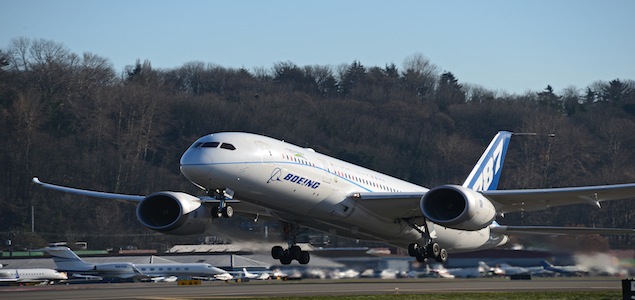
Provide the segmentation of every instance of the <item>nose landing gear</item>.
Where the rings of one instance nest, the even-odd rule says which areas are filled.
[[[213,192],[215,199],[219,200],[219,205],[212,207],[211,212],[212,218],[219,218],[223,217],[226,218],[230,218],[233,216],[234,212],[233,208],[224,201],[227,199],[225,195],[226,194],[225,190],[221,189],[215,189]],[[209,190],[208,193],[209,195]]]

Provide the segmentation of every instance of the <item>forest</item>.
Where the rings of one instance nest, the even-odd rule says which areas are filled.
[[[492,137],[500,130],[538,134],[512,137],[499,188],[539,188],[635,182],[635,80],[620,78],[597,81],[587,87],[551,87],[519,94],[491,90],[459,80],[451,71],[444,71],[418,52],[404,59],[403,65],[367,66],[358,60],[336,66],[299,66],[290,61],[274,62],[271,68],[236,69],[209,62],[193,61],[172,69],[154,69],[150,61],[136,61],[117,72],[108,58],[91,53],[76,54],[56,41],[18,37],[0,52],[0,239],[4,251],[9,238],[16,249],[37,248],[56,241],[88,241],[90,248],[116,248],[130,245],[161,250],[178,243],[202,243],[204,236],[165,236],[145,229],[136,219],[134,206],[114,201],[84,198],[38,188],[30,180],[35,176],[46,182],[88,189],[142,195],[165,190],[201,193],[179,173],[179,156],[200,136],[219,131],[245,131],[271,136],[427,187],[450,183],[461,184]],[[632,199],[603,203],[601,209],[591,205],[568,206],[527,213],[511,213],[497,219],[502,224],[615,227],[634,228],[635,204]],[[635,238],[621,235],[608,237],[590,236],[540,240],[546,246],[567,247],[567,243],[579,249],[622,249],[635,247]],[[215,220],[207,235],[265,239],[252,219]],[[276,238],[275,224],[271,224],[270,239]],[[337,237],[328,237],[332,244],[337,244]]]

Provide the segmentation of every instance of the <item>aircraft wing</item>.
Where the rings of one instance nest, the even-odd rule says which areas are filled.
[[[356,205],[374,213],[379,216],[393,219],[402,218],[409,218],[422,217],[423,215],[420,209],[419,203],[425,192],[404,193],[391,193],[387,192],[367,193],[353,193],[350,197],[356,201]]]
[[[591,204],[599,207],[600,202],[620,199],[635,198],[635,184],[619,184],[617,185],[608,185],[561,188],[533,189],[509,190],[497,190],[483,191],[482,194],[494,203],[499,213],[540,210],[551,207],[575,204]]]
[[[95,191],[78,189],[51,184],[42,182],[36,177],[31,180],[35,183],[45,188],[58,191],[77,195],[97,198],[101,198],[112,199],[125,202],[131,202],[136,203],[142,201],[146,196],[110,193]]]
[[[635,229],[609,228],[574,227],[537,226],[511,226],[494,224],[490,226],[491,233],[510,234],[536,234],[555,235],[578,234],[635,234]]]
[[[627,184],[592,186],[538,189],[502,190],[492,190],[480,192],[495,205],[499,213],[539,210],[557,206],[576,204],[591,204],[599,207],[601,201],[605,201],[635,198],[635,184]],[[409,193],[355,193],[349,196],[356,201],[356,205],[364,208],[380,216],[390,218],[405,218],[422,217],[419,204],[425,193],[425,191]]]
[[[121,194],[96,191],[80,189],[41,182],[36,176],[31,181],[45,188],[76,195],[96,198],[111,199],[131,203],[138,203],[145,199],[146,196],[138,195]],[[235,199],[224,199],[225,203],[231,204],[236,213],[266,217],[271,216],[271,212],[269,210],[257,205]],[[205,196],[198,197],[201,203],[217,204],[221,201],[213,197]]]

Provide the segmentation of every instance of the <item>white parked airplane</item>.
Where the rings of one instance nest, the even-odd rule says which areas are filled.
[[[250,279],[263,280],[267,280],[271,278],[271,275],[267,272],[266,271],[264,272],[254,273],[250,272],[245,268],[243,268],[243,276],[246,278]]]
[[[441,278],[477,278],[489,275],[491,269],[488,265],[481,261],[477,267],[460,268],[456,268],[446,269],[443,265],[439,264],[429,271],[437,275]]]
[[[430,258],[445,262],[448,252],[466,252],[496,247],[508,241],[507,233],[537,233],[568,234],[575,233],[634,234],[634,229],[573,228],[534,226],[501,226],[494,221],[497,216],[510,212],[538,210],[561,205],[588,203],[597,206],[603,201],[635,197],[635,184],[628,184],[544,189],[496,190],[502,169],[504,158],[512,132],[501,131],[496,135],[471,172],[463,185],[443,185],[430,189],[318,153],[313,150],[256,134],[233,132],[217,133],[200,137],[182,156],[180,162],[182,174],[195,185],[205,192],[208,196],[194,196],[180,192],[163,191],[146,196],[117,194],[78,189],[45,183],[33,178],[35,183],[49,189],[85,196],[119,200],[137,204],[136,213],[139,220],[145,227],[167,234],[194,234],[204,232],[213,218],[233,216],[234,211],[255,217],[262,216],[278,219],[286,223],[288,247],[274,246],[271,255],[285,265],[295,260],[304,265],[310,261],[309,253],[296,245],[295,238],[303,226],[346,237],[383,242],[408,249],[409,254],[422,262]]]
[[[30,283],[37,282],[35,283],[46,282],[54,282],[68,279],[65,273],[56,271],[56,270],[44,268],[16,269],[8,269],[2,268],[0,271],[0,282],[5,284],[10,283]]]
[[[217,268],[205,263],[185,263],[141,264],[135,264],[127,262],[115,263],[87,263],[78,256],[68,247],[48,247],[42,249],[52,256],[58,270],[85,275],[90,275],[111,278],[136,279],[150,279],[154,281],[164,281],[170,279],[174,276],[201,277],[213,277],[226,274],[227,272],[221,269]]]

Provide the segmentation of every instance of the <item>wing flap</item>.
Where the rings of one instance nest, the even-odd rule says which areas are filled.
[[[500,213],[504,213],[522,211],[530,211],[544,209],[551,207],[575,204],[587,204],[598,205],[603,201],[626,199],[635,197],[635,184],[619,184],[617,185],[610,185],[592,186],[561,188],[537,189],[505,190],[501,190],[483,191],[482,194],[494,203]]]

